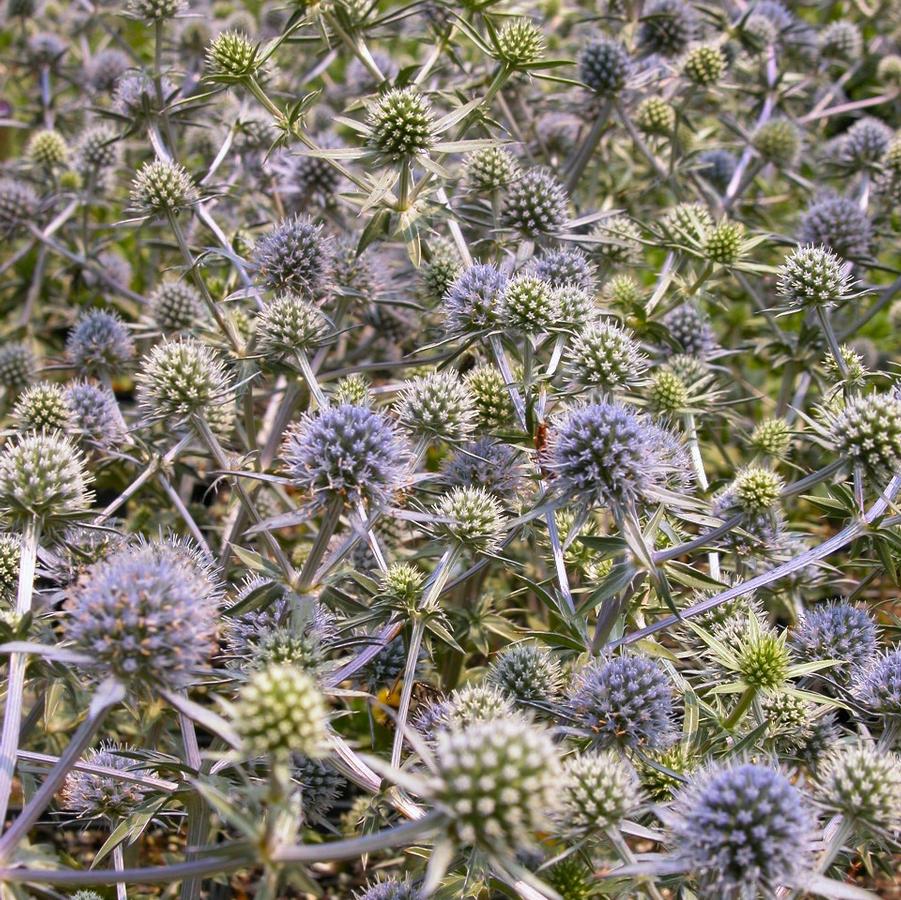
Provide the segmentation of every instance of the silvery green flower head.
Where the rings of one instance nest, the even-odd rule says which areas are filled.
[[[565,760],[562,784],[562,800],[558,815],[559,823],[566,833],[581,836],[602,832],[607,828],[618,826],[622,820],[634,814],[640,803],[640,791],[638,778],[632,766],[617,751],[607,750],[573,754]]]
[[[449,730],[438,735],[435,751],[434,770],[429,780],[429,792],[437,806],[446,813],[451,837],[461,844],[478,847],[503,857],[535,845],[536,834],[550,824],[549,816],[556,807],[561,765],[557,750],[548,732],[523,718],[512,717],[475,723],[461,730]]]
[[[65,399],[71,418],[71,425],[79,439],[89,444],[102,449],[108,449],[123,443],[127,435],[127,428],[115,396],[110,388],[86,381],[77,381],[68,385],[65,390]]]
[[[596,268],[583,251],[577,248],[547,249],[540,256],[531,260],[523,271],[548,283],[552,289],[574,288],[593,295],[597,287]]]
[[[293,293],[308,299],[316,299],[324,293],[328,283],[331,267],[331,245],[322,232],[322,227],[307,217],[294,216],[279,223],[267,234],[259,239],[253,249],[252,260],[257,269],[257,277],[260,284],[268,290],[286,293]]]
[[[610,659],[594,662],[582,670],[562,711],[564,717],[590,736],[594,744],[601,747],[617,745],[655,749],[664,747],[672,742],[675,697],[672,682],[661,665],[652,659],[630,654],[624,654]]]
[[[42,430],[67,432],[72,425],[72,412],[63,386],[52,382],[44,382],[28,387],[17,399],[13,412],[13,417],[21,431],[38,431]]]
[[[80,820],[103,819],[111,823],[117,823],[130,815],[142,804],[149,794],[149,788],[139,782],[118,778],[114,775],[97,773],[85,770],[73,769],[68,775],[61,791],[62,807],[75,813]],[[123,754],[129,748],[107,743],[85,755],[84,762],[90,765],[138,776],[145,776],[149,774],[141,762]]]
[[[578,58],[580,80],[596,94],[606,97],[615,96],[623,89],[632,69],[632,61],[625,47],[620,41],[602,35],[593,39],[583,47]]]
[[[280,356],[292,356],[297,353],[308,353],[321,345],[330,330],[329,323],[323,312],[302,297],[289,293],[280,295],[267,305],[260,314],[257,324],[257,332],[260,348],[265,353],[270,353]]]
[[[433,703],[420,714],[417,720],[417,727],[428,739],[433,739],[444,730],[460,730],[478,722],[491,722],[513,717],[516,712],[514,704],[509,695],[492,683],[479,682],[468,684],[454,691],[445,699]]]
[[[354,900],[423,900],[423,896],[413,883],[407,880],[400,880],[392,878],[380,879],[368,886],[362,891],[354,895]]]
[[[475,428],[475,401],[467,385],[454,370],[447,369],[430,374],[407,383],[400,395],[397,405],[398,419],[412,434],[422,439],[441,439],[451,442],[458,442],[467,438]]]
[[[621,389],[638,381],[647,368],[647,361],[632,333],[616,324],[604,321],[591,323],[576,333],[571,342],[568,371],[580,386],[610,391]]]
[[[684,483],[688,476],[688,464],[683,450],[674,436],[629,407],[617,403],[601,402],[574,408],[561,416],[551,429],[547,465],[552,473],[554,487],[559,495],[590,505],[607,507],[622,512],[631,506],[652,500],[656,492],[675,483]]]
[[[804,245],[796,248],[785,260],[779,271],[779,292],[786,300],[790,307],[795,309],[807,306],[824,306],[839,303],[849,296],[851,285],[849,266],[839,257],[825,246]]]
[[[501,220],[504,225],[519,232],[525,237],[534,238],[553,233],[561,229],[567,220],[569,199],[564,187],[548,168],[534,167],[527,170],[507,188],[502,205]]]
[[[896,841],[901,829],[901,756],[889,750],[884,750],[871,743],[860,740],[855,744],[835,748],[825,761],[818,773],[817,797],[823,805],[851,820],[858,831]]]
[[[309,673],[296,666],[288,664],[273,664],[254,673],[241,689],[233,710],[234,724],[247,754],[285,758],[296,752],[313,759],[324,756],[327,748],[327,708],[321,691]]]
[[[103,49],[94,54],[85,65],[85,73],[91,88],[97,93],[111,93],[115,87],[117,81],[132,65],[132,61],[128,55],[120,49],[111,47]]]
[[[893,129],[883,121],[870,115],[855,122],[841,138],[840,151],[840,159],[845,165],[854,170],[865,169],[879,163],[895,135]]]
[[[376,508],[384,506],[405,483],[409,450],[395,423],[383,412],[362,406],[344,404],[326,408],[315,414],[308,414],[290,430],[281,451],[285,472],[295,485],[308,494],[315,505],[325,505],[338,498],[348,504],[355,505],[362,502]]]
[[[560,323],[561,315],[558,293],[554,291],[549,283],[536,276],[528,274],[518,274],[507,283],[504,295],[504,323],[507,329],[529,335],[536,335],[547,331]]]
[[[657,53],[667,56],[676,56],[683,52],[696,36],[699,28],[698,18],[692,6],[682,0],[654,0],[643,7],[637,38],[638,47],[645,53]]]
[[[478,553],[491,554],[499,549],[506,527],[506,518],[499,500],[481,487],[455,487],[442,496],[432,508],[435,519],[435,531],[445,539],[451,547]]]
[[[0,345],[0,384],[9,392],[13,394],[20,391],[33,381],[38,365],[35,355],[28,343],[16,341],[12,341]]]
[[[220,587],[209,561],[189,544],[171,539],[126,546],[90,567],[70,589],[66,604],[65,635],[76,651],[86,655],[89,669],[99,677],[113,675],[136,689],[181,689],[206,668],[216,640]]]
[[[792,884],[803,873],[811,858],[810,837],[813,821],[804,798],[785,776],[771,766],[746,763],[732,764],[707,770],[696,776],[678,796],[674,807],[673,850],[675,856],[697,881],[701,898],[735,900],[773,894],[778,887]]]
[[[507,277],[491,264],[476,264],[463,271],[447,291],[442,303],[442,309],[448,329],[455,335],[467,335],[499,328],[504,316],[504,300]]]
[[[861,465],[883,485],[893,476],[901,472],[901,395],[896,391],[884,393],[874,393],[852,397],[838,414],[832,417],[828,427],[828,435],[837,452],[850,463]]]
[[[188,330],[198,322],[204,314],[203,301],[199,292],[194,286],[185,281],[177,280],[165,280],[157,286],[148,299],[148,313],[159,329],[166,333],[178,332]]]
[[[119,375],[133,360],[136,352],[134,341],[121,318],[116,314],[95,308],[81,315],[67,338],[66,349],[67,360],[76,368],[79,374],[107,378]]]
[[[132,184],[131,198],[134,208],[143,215],[152,216],[174,215],[193,205],[199,195],[191,177],[185,168],[179,164],[165,159],[156,159],[143,165],[136,174]]]
[[[19,528],[28,523],[36,523],[44,531],[51,530],[85,514],[94,497],[88,486],[92,480],[83,456],[68,437],[57,431],[40,431],[8,440],[0,453],[0,512]]]
[[[183,337],[173,341],[164,341],[155,345],[139,365],[137,394],[140,407],[150,417],[177,423],[185,422],[193,415],[206,415],[212,407],[224,405],[232,396],[234,388],[233,379],[214,350],[194,338]]]
[[[497,655],[490,666],[487,679],[518,702],[548,702],[557,696],[562,687],[563,677],[561,665],[548,648],[533,642],[520,642],[507,647]]]
[[[384,162],[396,162],[428,152],[435,140],[434,117],[428,97],[413,87],[391,89],[379,97],[369,108],[368,121],[371,131],[369,144]]]

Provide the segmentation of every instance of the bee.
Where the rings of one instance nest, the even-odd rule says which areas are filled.
[[[398,677],[393,685],[383,687],[377,692],[372,712],[374,720],[380,725],[386,726],[392,721],[387,709],[399,710],[403,688],[403,677]],[[414,682],[411,696],[410,713],[411,717],[422,708],[433,704],[443,699],[443,693],[438,689],[424,682]]]

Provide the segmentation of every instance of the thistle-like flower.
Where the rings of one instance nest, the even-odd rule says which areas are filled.
[[[66,344],[66,355],[68,360],[81,374],[108,378],[119,375],[132,361],[135,355],[135,344],[124,323],[118,315],[104,310],[90,310],[79,318],[69,335]]]
[[[173,341],[156,344],[138,367],[138,402],[147,415],[175,422],[183,421],[194,415],[204,415],[214,406],[225,404],[233,391],[233,381],[222,362],[211,348],[193,338],[186,337]]]
[[[30,433],[7,442],[0,453],[0,511],[6,518],[20,527],[28,523],[37,523],[43,532],[54,529],[75,517],[83,516],[94,497],[88,487],[92,480],[82,455],[68,438],[59,432],[42,432]]]
[[[765,161],[772,163],[782,168],[790,168],[796,163],[801,147],[800,133],[795,125],[787,119],[775,118],[763,124],[755,130],[751,142],[753,147]]]
[[[901,756],[893,752],[880,750],[872,744],[860,741],[856,744],[835,750],[826,760],[818,776],[817,798],[827,807],[850,819],[860,830],[891,838],[901,832]]]
[[[131,195],[132,203],[137,210],[146,215],[172,215],[191,206],[197,200],[197,190],[189,174],[180,164],[161,159],[143,164],[133,180]]]
[[[151,317],[160,330],[166,333],[185,331],[193,327],[204,316],[203,303],[200,293],[196,288],[185,281],[170,280],[161,282],[148,299],[148,310]]]
[[[559,757],[548,732],[531,723],[515,718],[475,723],[464,730],[451,730],[439,734],[435,754],[435,770],[430,782],[430,792],[438,806],[447,812],[451,835],[462,844],[478,846],[492,852],[506,855],[534,845],[536,833],[549,824],[549,815],[558,803],[557,791],[561,770]]]
[[[519,274],[506,284],[503,303],[504,311],[504,321],[507,328],[529,335],[539,334],[548,330],[560,321],[559,295],[552,290],[549,283],[533,275]]]
[[[57,430],[65,432],[72,426],[72,411],[68,403],[65,390],[62,386],[54,383],[44,382],[29,387],[20,395],[13,410],[13,416],[21,431]]]
[[[523,69],[539,61],[542,57],[545,45],[544,38],[539,27],[529,19],[519,18],[508,21],[498,32],[494,50],[497,57],[502,63],[513,69]]]
[[[672,435],[625,406],[613,403],[599,403],[573,409],[562,417],[551,431],[548,464],[559,493],[585,503],[622,510],[651,498],[657,488],[663,487],[673,478],[684,478],[687,465],[684,454]]]
[[[527,170],[506,189],[501,216],[503,224],[520,232],[527,237],[537,237],[557,231],[567,220],[568,197],[564,188],[548,168],[535,167]]]
[[[875,657],[877,646],[877,631],[875,622],[865,610],[845,603],[833,603],[815,608],[805,613],[791,635],[790,644],[796,656],[802,661],[811,661],[831,659],[840,662],[830,669],[830,674],[846,681],[854,670],[863,669]]]
[[[210,44],[207,51],[207,64],[213,75],[218,78],[237,81],[255,75],[262,64],[258,56],[257,49],[245,35],[238,31],[226,30],[217,35]]]
[[[507,278],[491,264],[477,264],[466,269],[454,282],[443,299],[442,308],[447,325],[451,332],[458,335],[466,335],[495,328],[501,324],[504,316],[504,300]]]
[[[665,746],[671,741],[674,709],[674,697],[672,683],[661,666],[653,660],[633,655],[623,655],[591,664],[581,672],[565,707],[566,714],[600,746],[620,745],[655,749]]]
[[[491,554],[498,549],[506,529],[506,518],[499,500],[482,488],[469,486],[455,488],[443,495],[431,509],[436,519],[435,528],[452,546],[478,553]]]
[[[580,80],[594,92],[602,96],[614,96],[622,90],[632,69],[632,62],[626,49],[620,41],[604,36],[599,36],[588,43],[581,51],[578,59]]]
[[[779,292],[793,309],[808,306],[824,306],[840,302],[848,296],[850,289],[850,277],[846,263],[825,246],[806,245],[796,248],[785,260],[779,271]]]
[[[274,292],[295,293],[304,298],[317,299],[324,291],[328,281],[331,265],[331,247],[321,232],[321,226],[314,223],[309,219],[296,216],[285,220],[257,242],[253,250],[252,259],[257,268],[258,278],[262,286]]]
[[[854,693],[863,706],[875,714],[889,718],[901,718],[901,648],[893,647],[877,657],[868,665],[857,673]]]
[[[170,540],[127,546],[90,567],[69,590],[64,626],[67,639],[89,659],[89,667],[100,675],[113,675],[137,687],[183,688],[207,663],[215,644],[219,586],[207,560],[189,545]]]
[[[851,398],[840,413],[833,418],[829,427],[829,435],[838,453],[850,462],[861,465],[883,484],[901,470],[901,397],[895,393],[874,393]]]
[[[510,501],[520,496],[525,488],[525,477],[520,461],[520,455],[514,447],[486,436],[475,442],[461,446],[442,466],[443,480],[452,487],[476,486],[503,500]]]
[[[271,353],[277,356],[287,356],[312,351],[322,343],[330,329],[328,321],[321,311],[303,298],[293,294],[282,294],[266,306],[259,316],[257,323],[257,333],[261,351],[265,354]]]
[[[715,84],[720,80],[726,69],[726,59],[718,46],[703,44],[690,49],[682,61],[682,74],[690,81],[700,86],[709,86]]]
[[[322,693],[311,676],[301,668],[287,664],[274,664],[255,673],[242,687],[234,707],[233,722],[248,754],[287,758],[294,752],[315,759],[324,756],[327,748],[327,710]]]
[[[654,0],[643,7],[637,38],[639,47],[646,53],[657,53],[667,56],[676,56],[684,51],[696,35],[698,28],[697,17],[692,7],[681,0]]]
[[[709,320],[695,304],[686,303],[676,307],[664,316],[663,323],[667,328],[672,338],[683,352],[689,355],[704,358],[710,355],[717,345],[717,340]]]
[[[3,176],[0,180],[0,236],[9,235],[17,231],[33,220],[40,205],[37,195],[32,187],[27,183]]]
[[[375,507],[383,506],[404,483],[408,453],[406,445],[393,422],[384,413],[364,407],[346,404],[325,408],[315,415],[307,415],[289,433],[281,450],[286,472],[296,486],[308,493],[315,504],[320,505],[339,497],[349,504],[364,502]]]
[[[434,142],[434,118],[428,98],[413,87],[389,90],[370,106],[368,119],[371,130],[370,145],[387,163],[410,158],[428,151]]]
[[[539,644],[530,642],[520,642],[504,649],[492,662],[487,678],[500,689],[517,701],[526,703],[534,701],[547,702],[554,699],[561,689],[563,678],[561,666],[548,649]]]
[[[565,760],[562,784],[560,808],[558,814],[560,826],[567,832],[577,836],[594,834],[615,826],[635,812],[640,802],[639,783],[634,768],[615,751],[608,750],[574,755]]]
[[[101,774],[74,768],[68,775],[61,791],[61,801],[65,809],[75,812],[81,820],[104,819],[111,823],[117,823],[132,814],[148,795],[150,789],[139,782],[119,778],[112,774]],[[83,760],[86,764],[138,776],[150,774],[141,763],[122,754],[123,749],[114,744],[104,744],[97,750],[90,751]]]
[[[798,233],[799,244],[823,245],[843,259],[854,261],[869,257],[873,243],[873,227],[865,212],[850,198],[834,195],[826,195],[813,203],[803,215]]]
[[[520,175],[520,169],[515,157],[502,147],[496,146],[490,146],[473,152],[466,158],[466,172],[467,178],[472,187],[478,191],[489,192],[495,191],[508,185]]]
[[[127,429],[115,396],[109,388],[85,381],[78,381],[68,385],[65,390],[65,401],[70,417],[71,426],[80,439],[94,446],[105,449],[114,447],[125,441]]]
[[[810,834],[812,818],[801,795],[783,774],[767,766],[741,763],[726,767],[710,769],[695,778],[676,800],[677,819],[673,827],[675,854],[696,878],[705,896],[736,900],[764,893],[768,895],[778,887],[792,882],[803,870],[810,857]]]
[[[474,398],[476,416],[480,427],[490,432],[500,431],[513,425],[515,412],[513,404],[503,378],[498,369],[492,365],[480,365],[468,372],[464,379]]]
[[[54,129],[44,129],[32,135],[26,148],[26,153],[29,159],[34,166],[50,170],[65,164],[69,156],[69,149],[64,136]]]
[[[454,442],[464,440],[472,431],[475,425],[475,401],[467,385],[453,370],[443,370],[414,380],[406,385],[398,400],[397,413],[399,421],[419,438],[427,440],[438,439]]]
[[[569,372],[580,385],[614,391],[634,383],[641,378],[647,367],[647,360],[631,333],[618,325],[608,322],[595,322],[576,333],[570,345]]]

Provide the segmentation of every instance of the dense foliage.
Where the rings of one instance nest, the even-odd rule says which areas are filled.
[[[403,898],[851,898],[893,895],[901,827],[901,646],[899,640],[901,401],[896,355],[901,345],[901,7],[892,0],[466,0],[462,1],[4,0],[0,32],[0,605],[5,704],[0,732],[0,893],[4,897]]]

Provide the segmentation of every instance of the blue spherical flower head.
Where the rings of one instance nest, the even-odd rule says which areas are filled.
[[[873,713],[895,719],[901,719],[901,647],[897,646],[878,656],[866,669],[859,672],[855,693],[858,700]]]
[[[594,295],[597,286],[595,267],[584,252],[577,248],[549,249],[537,259],[533,259],[525,268],[525,273],[547,282],[553,288],[578,288]]]
[[[810,851],[809,833],[813,823],[802,796],[783,774],[767,766],[745,763],[707,771],[690,784],[678,797],[675,806],[677,817],[673,827],[675,852],[698,881],[702,897],[720,900],[743,900],[764,894],[769,897],[778,886],[792,883],[805,867]]]
[[[504,314],[504,294],[508,278],[491,264],[476,264],[465,270],[454,282],[443,299],[442,308],[448,328],[456,335],[467,335],[495,328],[500,325]]]
[[[850,198],[834,195],[826,195],[815,201],[802,216],[798,237],[799,243],[804,244],[824,245],[843,259],[854,260],[868,257],[872,249],[873,239],[873,226],[865,212]]]
[[[662,666],[654,660],[634,655],[623,655],[609,660],[593,663],[583,671],[567,705],[568,713],[579,727],[592,734],[597,745],[606,746],[614,744],[654,749],[664,747],[671,741],[674,709],[674,700],[672,683]]]
[[[512,500],[524,492],[525,478],[520,462],[520,455],[514,447],[500,442],[490,437],[486,437],[462,447],[446,460],[442,472],[444,480],[453,487],[473,486],[482,488],[503,500]]]
[[[684,453],[677,439],[670,433],[624,405],[602,402],[576,408],[564,416],[552,430],[548,466],[553,473],[557,491],[560,495],[592,505],[620,510],[653,498],[656,489],[663,488],[675,480],[684,482],[688,468]]]
[[[826,672],[846,681],[852,670],[865,666],[873,658],[877,648],[877,631],[875,622],[866,611],[845,603],[834,603],[817,608],[806,613],[792,634],[790,642],[800,660],[807,661],[834,659],[842,662]]]
[[[282,455],[287,473],[297,486],[309,493],[316,506],[325,505],[335,498],[343,498],[345,503],[355,505],[361,502],[374,507],[383,506],[403,484],[408,458],[408,449],[394,422],[383,413],[366,407],[346,404],[327,408],[314,415],[307,415],[289,434],[283,446]]]
[[[253,251],[253,261],[257,268],[258,280],[264,288],[277,292],[292,292],[308,299],[316,299],[324,292],[331,269],[331,247],[320,226],[307,217],[294,216],[283,221],[257,242]]]
[[[71,590],[67,603],[66,635],[76,650],[90,657],[90,665],[102,675],[110,674],[136,686],[179,689],[187,685],[197,672],[204,669],[215,644],[219,587],[205,559],[188,545],[170,540],[127,547],[90,567]]]
[[[118,315],[101,310],[91,310],[80,317],[67,339],[66,354],[69,361],[81,374],[110,377],[118,374],[135,356],[134,342],[125,325]]]

